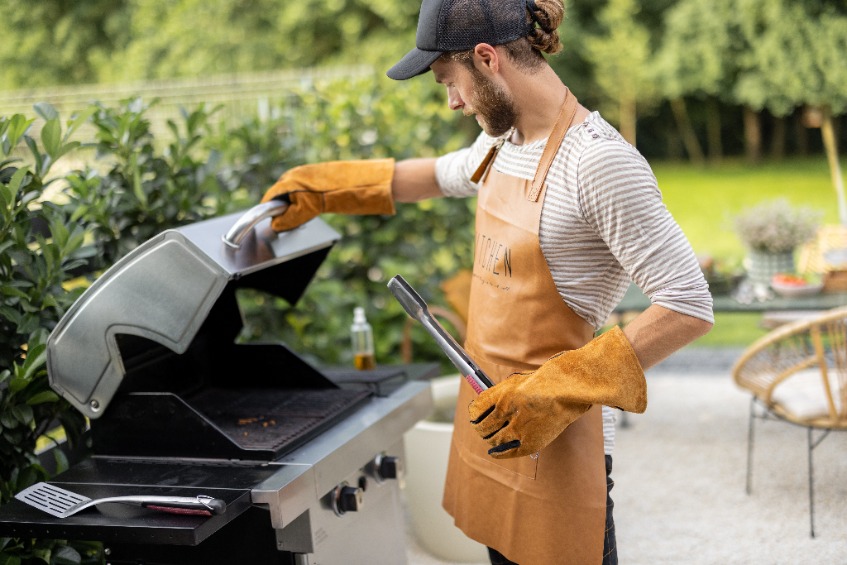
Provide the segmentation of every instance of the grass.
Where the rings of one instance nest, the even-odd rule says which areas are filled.
[[[814,208],[824,212],[824,223],[838,222],[837,200],[825,158],[821,157],[751,165],[735,160],[717,166],[697,167],[681,163],[654,163],[653,167],[667,207],[685,232],[697,253],[727,260],[741,260],[745,252],[734,231],[733,218],[743,209],[770,199],[784,198],[796,205]]]
[[[734,231],[733,218],[743,209],[766,200],[784,198],[796,205],[822,210],[824,223],[838,223],[837,199],[825,157],[796,159],[751,165],[739,160],[726,161],[719,165],[697,167],[683,163],[652,163],[666,205],[688,237],[696,254],[713,257],[718,263],[731,266],[740,265],[746,252]],[[717,313],[715,326],[711,333],[696,342],[696,346],[746,346],[766,332],[758,326],[762,315],[753,313]]]

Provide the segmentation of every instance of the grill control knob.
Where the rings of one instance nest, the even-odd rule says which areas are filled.
[[[337,486],[333,492],[333,509],[336,514],[340,516],[348,512],[355,512],[360,510],[363,505],[363,489],[345,484]]]
[[[399,457],[391,456],[378,456],[375,461],[377,477],[381,480],[394,479],[401,480],[403,477],[403,467],[401,459]]]

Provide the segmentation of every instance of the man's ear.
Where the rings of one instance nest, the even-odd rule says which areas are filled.
[[[481,72],[496,73],[500,71],[500,55],[494,46],[486,43],[481,43],[476,45],[473,51],[473,58],[475,67]]]

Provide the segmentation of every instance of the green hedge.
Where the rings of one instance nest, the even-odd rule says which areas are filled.
[[[271,108],[270,119],[251,118],[238,124],[214,123],[216,109],[200,106],[169,122],[169,136],[154,137],[146,114],[156,101],[128,100],[113,109],[96,103],[63,121],[49,104],[34,105],[35,117],[0,115],[0,331],[0,503],[5,503],[18,491],[50,476],[35,454],[37,440],[59,422],[73,447],[86,429],[83,417],[48,387],[45,363],[46,336],[90,281],[129,251],[162,230],[253,206],[282,171],[300,163],[339,159],[430,156],[465,145],[475,133],[456,122],[437,86],[424,80],[389,86],[384,76],[306,84]],[[399,206],[394,217],[325,216],[343,237],[320,269],[300,305],[292,306],[272,297],[246,292],[241,299],[245,315],[244,341],[283,341],[320,364],[352,364],[348,330],[354,306],[364,306],[375,330],[378,363],[399,363],[399,343],[407,316],[386,290],[386,282],[398,272],[416,285],[427,300],[440,301],[438,282],[471,263],[473,201],[442,200]],[[73,563],[102,561],[97,544],[0,539],[0,563]],[[416,360],[445,360],[423,332],[414,332]],[[54,450],[58,472],[69,464],[60,450]]]

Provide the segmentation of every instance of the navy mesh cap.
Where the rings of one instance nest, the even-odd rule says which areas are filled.
[[[422,0],[416,36],[416,46],[387,72],[387,76],[396,80],[405,80],[427,72],[431,64],[445,52],[470,50],[480,43],[500,45],[528,35],[532,27],[527,21],[527,0]]]

